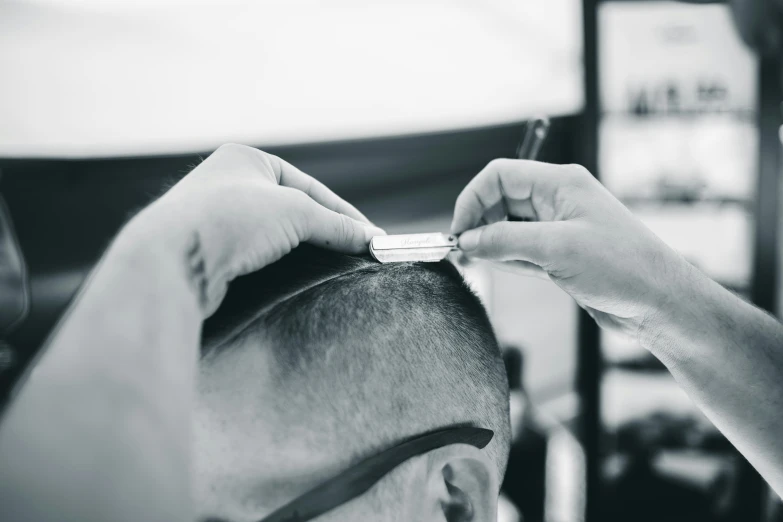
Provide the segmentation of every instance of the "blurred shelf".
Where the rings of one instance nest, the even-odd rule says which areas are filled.
[[[702,196],[698,194],[698,190],[688,191],[677,188],[669,194],[663,194],[652,196],[622,196],[617,198],[624,204],[632,210],[635,207],[649,207],[686,206],[697,207],[701,205],[715,207],[719,208],[724,206],[735,207],[740,207],[746,210],[751,211],[755,205],[754,201],[743,198],[728,196]]]
[[[602,381],[602,401],[603,423],[607,432],[616,432],[623,425],[655,415],[670,415],[676,417],[692,417],[707,425],[711,424],[669,374],[664,372],[656,373],[643,373],[617,368],[608,368],[604,373]]]
[[[735,119],[755,122],[757,112],[755,110],[738,108],[727,108],[723,109],[681,109],[651,110],[634,112],[628,111],[604,111],[600,114],[602,118],[623,118],[641,120],[678,119],[685,120],[691,120],[699,118],[719,116]]]

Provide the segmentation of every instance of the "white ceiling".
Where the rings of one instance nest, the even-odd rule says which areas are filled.
[[[576,0],[439,0],[396,1],[334,0],[268,0],[252,2],[187,2],[183,0],[121,2],[116,0],[0,1],[0,157],[67,157],[151,154],[208,150],[228,140],[263,146],[446,130],[518,121],[536,113],[565,114],[580,110],[582,103],[580,2]]]

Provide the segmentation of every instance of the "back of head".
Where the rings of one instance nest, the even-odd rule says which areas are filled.
[[[255,424],[275,433],[262,437],[269,451],[280,455],[280,482],[308,482],[313,474],[325,478],[408,437],[439,428],[460,424],[491,428],[496,435],[484,451],[495,464],[498,477],[502,479],[509,446],[508,385],[501,354],[483,306],[450,262],[380,264],[368,258],[342,255],[303,245],[280,261],[234,283],[220,311],[204,325],[202,367],[219,366],[221,360],[231,359],[238,350],[262,358],[265,375],[247,385],[265,387],[262,418]],[[250,416],[249,407],[238,408]]]

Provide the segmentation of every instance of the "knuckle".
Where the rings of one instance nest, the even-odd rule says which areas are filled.
[[[488,167],[496,171],[502,171],[506,170],[510,167],[513,166],[516,160],[505,158],[497,158],[489,161]]]
[[[217,148],[215,153],[223,155],[228,154],[232,154],[244,152],[247,149],[251,149],[248,146],[235,143],[226,143]]]
[[[487,167],[496,169],[497,168],[501,166],[502,164],[503,159],[501,158],[497,158],[492,160],[487,164]]]
[[[338,214],[338,225],[337,236],[339,241],[344,244],[352,244],[356,238],[356,231],[352,221],[349,217],[342,214]]]
[[[302,209],[307,208],[312,201],[307,194],[297,189],[283,186],[279,186],[279,189],[284,198],[288,200],[289,204],[295,207]]]
[[[279,166],[282,162],[281,158],[278,156],[262,151],[258,149],[253,149],[256,153],[267,160],[271,164]]]
[[[509,228],[506,223],[497,223],[495,226],[491,226],[487,228],[482,236],[485,240],[485,248],[491,251],[495,251],[499,249],[504,245],[507,244],[510,239],[509,234]]]
[[[564,166],[566,172],[571,181],[577,184],[589,182],[593,177],[589,170],[583,166],[578,164],[571,164]]]
[[[238,164],[243,164],[258,165],[260,163],[265,164],[269,162],[268,155],[260,150],[250,146],[234,143],[227,143],[220,146],[213,154],[219,158],[224,158]]]
[[[282,176],[282,162],[279,157],[265,152],[258,149],[253,149],[256,158],[260,160],[261,164],[266,168],[270,169],[274,176],[276,181],[280,184]]]
[[[580,214],[582,206],[586,203],[589,196],[587,192],[594,180],[592,174],[584,167],[577,164],[563,166],[564,171],[564,183],[558,185],[554,193],[554,204],[556,208],[559,208],[562,215],[573,216]]]
[[[274,189],[278,195],[275,199],[280,206],[280,210],[293,225],[297,233],[301,237],[306,237],[311,229],[314,211],[313,212],[312,201],[307,195],[300,191],[289,187],[278,186]]]

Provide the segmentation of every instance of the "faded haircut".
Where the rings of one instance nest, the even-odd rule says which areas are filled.
[[[351,464],[410,436],[449,425],[466,424],[492,429],[496,435],[485,451],[497,467],[500,481],[505,471],[510,442],[508,384],[502,357],[485,309],[451,262],[380,264],[368,257],[343,255],[304,244],[274,264],[233,282],[219,311],[205,323],[202,336],[202,354],[207,365],[210,358],[224,356],[240,342],[272,345],[273,385],[291,412],[291,423],[306,422],[321,432],[320,441],[334,437],[334,447],[320,449],[349,452]]]

